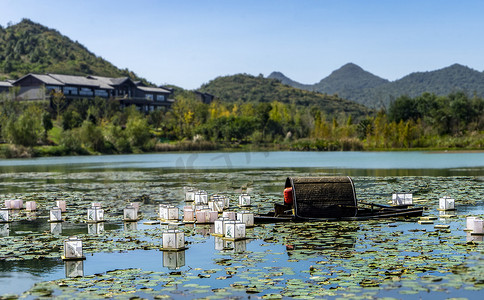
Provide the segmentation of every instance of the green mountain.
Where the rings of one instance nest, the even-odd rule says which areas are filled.
[[[0,79],[15,79],[29,73],[51,73],[77,75],[95,75],[111,77],[121,77],[128,76],[136,80],[143,80],[127,69],[123,70],[116,67],[104,59],[95,55],[78,42],[75,42],[55,30],[36,23],[28,19],[24,19],[17,24],[9,26],[5,28],[0,27]]]
[[[351,101],[345,100],[335,95],[328,95],[296,88],[283,84],[277,79],[264,78],[262,75],[256,77],[251,75],[243,74],[219,77],[203,85],[199,90],[201,92],[209,93],[224,101],[233,102],[267,102],[278,101],[283,103],[299,105],[308,107],[317,106],[329,116],[341,113],[349,114],[355,117],[364,116],[372,112],[368,108],[355,102]]]
[[[368,107],[378,108],[384,106],[388,107],[391,101],[403,95],[414,97],[418,96],[425,92],[429,92],[438,95],[447,95],[453,92],[463,91],[471,95],[484,96],[484,73],[472,69],[468,67],[457,64],[438,70],[427,72],[420,72],[412,73],[398,80],[391,82],[374,75],[353,64],[347,64],[320,81],[319,83],[308,85],[295,82],[285,76],[281,73],[273,73],[267,78],[275,78],[288,85],[309,90],[327,94],[336,94],[343,98],[355,101]]]

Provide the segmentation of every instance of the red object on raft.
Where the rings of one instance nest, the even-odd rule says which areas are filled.
[[[292,191],[293,191],[292,187],[289,187],[284,189],[284,203],[287,205],[292,205],[293,203],[293,195]]]

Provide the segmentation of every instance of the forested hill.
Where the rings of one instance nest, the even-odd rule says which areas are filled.
[[[412,73],[398,80],[391,82],[365,71],[355,64],[347,64],[334,72],[319,82],[314,84],[302,84],[294,81],[286,77],[280,72],[274,72],[267,78],[275,78],[286,84],[296,87],[328,94],[338,94],[340,97],[351,100],[370,107],[378,108],[384,106],[389,107],[390,102],[400,96],[405,95],[412,97],[416,97],[426,92],[433,93],[437,95],[447,95],[453,92],[462,91],[471,96],[475,94],[480,97],[484,97],[484,73],[472,69],[466,66],[455,64],[445,68],[433,71]]]
[[[20,23],[3,28],[0,25],[0,79],[15,79],[29,73],[52,73],[78,75],[95,75],[111,77],[118,77],[129,76],[133,79],[142,80],[133,73],[126,69],[122,70],[118,68],[104,59],[95,55],[78,42],[75,42],[55,30],[36,23],[28,19],[23,19]]]
[[[334,95],[327,95],[291,87],[283,84],[278,80],[265,78],[261,75],[255,76],[244,74],[238,74],[236,75],[219,77],[201,86],[200,91],[212,94],[223,101],[234,102],[267,102],[278,101],[283,103],[299,105],[309,107],[316,106],[330,116],[336,114],[343,112],[357,117],[366,115],[371,112],[368,108],[355,102],[342,99]]]

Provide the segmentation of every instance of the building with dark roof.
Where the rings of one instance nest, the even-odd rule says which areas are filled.
[[[0,83],[0,92],[7,91],[12,87],[19,87],[17,95],[17,100],[27,100],[31,101],[40,100],[50,100],[53,91],[62,92],[68,102],[77,99],[91,99],[98,97],[113,101],[117,101],[123,106],[135,105],[140,111],[147,112],[162,108],[169,108],[175,100],[169,98],[173,92],[169,89],[160,87],[150,87],[145,85],[140,82],[135,82],[128,77],[114,78],[98,76],[82,76],[55,74],[33,74],[31,73],[13,82],[4,81]]]

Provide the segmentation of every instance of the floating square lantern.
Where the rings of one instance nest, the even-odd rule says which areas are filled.
[[[10,226],[8,223],[1,223],[0,221],[0,237],[4,237],[9,236]]]
[[[83,252],[82,240],[81,240],[74,236],[72,236],[65,240],[64,241],[64,254],[62,257],[63,260],[81,260],[85,259]]]
[[[56,222],[54,223],[50,223],[50,231],[52,235],[61,235],[62,231],[62,223]]]
[[[186,222],[194,222],[195,220],[195,213],[193,209],[194,208],[185,208],[183,214],[183,221]]]
[[[237,218],[237,216],[235,212],[229,211],[224,211],[222,214],[222,216],[225,218],[229,218],[227,219],[235,221]]]
[[[102,208],[96,207],[92,207],[87,209],[87,222],[91,223],[100,222],[104,222],[104,211]]]
[[[193,190],[189,190],[185,192],[185,201],[187,202],[191,202],[195,201],[195,193],[197,193]]]
[[[62,212],[66,212],[67,211],[66,206],[66,201],[64,200],[57,200],[56,202],[56,206],[60,208]]]
[[[83,263],[83,260],[71,260],[73,261],[68,260],[70,261],[65,261],[65,276],[68,278],[84,277]]]
[[[242,223],[237,221],[228,221],[225,223],[225,227],[224,238],[232,240],[236,240],[245,239],[246,237],[246,228],[245,224]]]
[[[474,219],[473,226],[471,234],[474,235],[484,235],[484,220],[479,218],[475,218],[477,219]]]
[[[196,192],[194,196],[195,205],[208,205],[208,195],[206,191],[201,190],[197,192]]]
[[[88,234],[91,235],[98,235],[103,233],[104,231],[104,223],[102,222],[98,222],[96,223],[88,223]]]
[[[139,214],[140,206],[140,202],[133,202],[129,204],[131,205],[136,209],[136,213],[137,215]]]
[[[246,194],[243,194],[239,196],[239,206],[250,206],[251,204],[251,199],[250,195]]]
[[[37,203],[34,201],[28,201],[24,204],[26,204],[26,211],[36,211],[37,209]]]
[[[6,209],[10,209],[12,208],[13,200],[6,200],[4,201],[5,207]]]
[[[4,208],[6,209],[1,208],[3,209],[0,209],[0,223],[6,223],[10,222],[9,216],[9,212],[8,209]]]
[[[454,210],[455,208],[455,200],[452,198],[447,196],[443,196],[445,197],[439,199],[439,210]]]
[[[18,210],[23,209],[23,200],[15,199],[17,200],[11,200],[10,205],[11,203],[11,209]]]
[[[204,209],[202,210],[196,211],[196,222],[199,223],[206,223],[204,224],[214,223],[214,222],[218,217],[218,212],[214,211],[210,211],[209,209]]]
[[[214,235],[221,236],[223,236],[225,232],[225,225],[227,221],[231,221],[229,220],[231,219],[222,217],[214,221]]]
[[[254,214],[248,211],[242,211],[237,213],[237,221],[239,221],[245,224],[247,228],[248,227],[253,227],[254,225]]]
[[[171,270],[177,270],[184,266],[185,266],[185,252],[186,251],[183,250],[179,251],[164,251],[163,254],[163,267],[165,267]]]
[[[138,217],[136,208],[130,204],[126,206],[123,211],[123,217],[125,222],[130,222],[139,220],[138,219]]]
[[[165,220],[171,220],[175,221],[179,220],[179,208],[174,206],[160,204],[159,209],[159,213],[160,219]]]
[[[413,195],[410,193],[396,193],[392,195],[392,205],[398,206],[401,205],[412,205],[413,203]]]
[[[161,250],[180,250],[185,249],[185,239],[184,232],[179,230],[171,229],[164,232],[163,231],[162,238],[162,245],[163,249]]]
[[[466,218],[466,228],[463,230],[468,231],[472,231],[474,227],[474,220],[478,218],[474,216],[471,216]]]
[[[209,207],[212,211],[223,212],[223,203],[221,201],[215,200],[217,201],[209,201],[208,205]]]
[[[52,207],[50,210],[49,218],[49,222],[62,222],[62,212],[60,208],[58,207]]]

